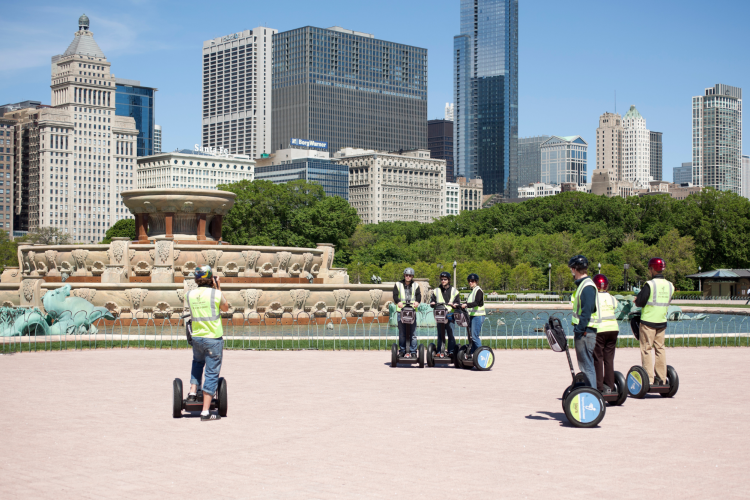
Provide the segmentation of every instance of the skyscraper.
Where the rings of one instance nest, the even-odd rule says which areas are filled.
[[[154,124],[154,154],[162,153],[162,129],[160,125]]]
[[[650,146],[651,142],[650,132],[646,127],[646,121],[633,104],[623,118],[623,157],[622,180],[633,182],[636,188],[648,188],[649,183],[652,179],[650,170],[651,160]]]
[[[454,107],[453,103],[446,103],[445,108],[444,120],[453,121],[454,119]]]
[[[71,235],[75,243],[99,242],[117,217],[133,218],[120,201],[119,192],[133,188],[135,166],[137,129],[133,118],[115,115],[115,76],[111,72],[111,66],[89,30],[89,18],[84,15],[79,18],[78,30],[64,54],[52,56],[51,93],[51,107],[26,108],[6,113],[5,118],[16,118],[16,149],[21,151],[16,160],[15,188],[17,204],[15,229],[22,231],[43,227],[55,227]]]
[[[741,196],[750,199],[750,156],[743,155],[741,161]]]
[[[541,182],[547,184],[574,183],[579,186],[587,184],[587,143],[579,136],[552,136],[540,145],[541,155]]]
[[[596,159],[596,169],[605,169],[610,171],[609,178],[613,181],[617,181],[622,180],[623,174],[623,138],[624,130],[621,116],[616,113],[605,112],[600,117],[596,141],[597,152]]]
[[[447,120],[432,120],[428,121],[428,149],[430,150],[432,159],[433,158],[446,160],[446,182],[455,183],[453,144],[453,121]]]
[[[722,84],[717,84],[713,87],[706,88],[703,96],[697,96],[692,98],[693,144],[693,184],[705,187],[713,187],[719,190],[727,190],[740,194],[741,190],[742,102],[742,89]]]
[[[518,188],[527,186],[532,183],[537,183],[541,181],[541,144],[551,137],[547,135],[538,136],[518,139]]]
[[[116,78],[115,110],[116,116],[128,116],[133,118],[138,129],[137,148],[137,157],[154,155],[154,139],[153,135],[155,118],[155,94],[158,89],[149,87],[141,86],[140,81]]]
[[[650,131],[650,175],[654,181],[662,181],[662,133],[658,132]]]
[[[243,154],[258,159],[262,154],[271,152],[271,120],[272,98],[271,88],[273,47],[272,37],[278,30],[262,27],[246,30],[203,42],[203,69],[202,92],[203,97],[202,120],[202,145],[226,149],[232,154]]]
[[[376,39],[373,35],[336,27],[325,29],[307,26],[276,34],[274,39],[272,150],[287,149],[294,138],[328,143],[328,151],[334,153],[342,148],[349,147],[389,151],[424,149],[427,145],[427,49]]]
[[[692,162],[685,162],[681,164],[681,167],[673,167],[673,183],[677,184],[688,183],[693,183],[692,172]]]
[[[454,147],[456,175],[471,178],[482,177],[485,194],[501,193],[508,198],[516,197],[518,182],[518,0],[460,0],[461,33],[454,38],[454,82],[455,128]]]

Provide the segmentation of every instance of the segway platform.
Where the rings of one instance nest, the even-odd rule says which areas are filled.
[[[173,418],[182,418],[182,411],[189,412],[200,412],[203,408],[203,391],[197,391],[197,397],[195,402],[189,402],[183,396],[183,387],[181,379],[177,378],[173,382]],[[226,417],[228,409],[227,384],[224,378],[221,377],[218,384],[217,397],[213,398],[209,410],[218,410],[220,417]]]
[[[436,347],[434,343],[430,343],[427,348],[426,352],[427,356],[427,364],[429,367],[433,367],[437,365],[450,364],[455,363],[455,354],[451,355],[447,353],[438,353]]]
[[[399,356],[398,350],[399,350],[397,343],[393,343],[391,349],[391,367],[396,367],[400,364],[418,364],[419,368],[423,368],[425,364],[425,350],[424,345],[420,344],[418,346],[416,357],[410,355],[409,357]]]
[[[645,369],[639,365],[635,365],[629,370],[627,378],[627,390],[630,396],[637,399],[643,399],[647,393],[657,393],[664,397],[673,397],[677,392],[679,388],[679,378],[675,369],[670,365],[667,366],[667,380],[664,385],[656,386],[651,386],[648,379],[648,375]]]
[[[620,406],[626,401],[628,394],[624,375],[620,371],[615,371],[615,391],[611,393],[600,393],[603,400],[610,406]],[[575,376],[573,384],[566,389],[562,398],[564,402],[573,390],[579,387],[587,387],[589,386],[587,377],[582,372],[578,372]]]

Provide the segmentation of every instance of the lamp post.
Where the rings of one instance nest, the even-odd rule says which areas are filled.
[[[699,292],[702,292],[702,278],[699,277],[698,279],[699,281]],[[700,275],[701,270],[701,266],[698,266],[699,273]]]
[[[598,263],[598,274],[601,274],[601,263]]]
[[[551,263],[548,264],[548,268],[549,286],[549,290],[551,293]]]
[[[628,270],[630,266],[629,264],[625,263],[624,266],[624,286],[626,291],[628,290],[628,286],[627,275]]]
[[[456,268],[457,270],[457,263],[455,260],[453,263],[453,285],[457,290],[457,273]]]

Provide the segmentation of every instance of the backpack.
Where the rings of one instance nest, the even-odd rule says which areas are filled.
[[[568,348],[567,338],[566,336],[561,321],[555,317],[550,317],[548,322],[545,325],[545,333],[551,349],[556,352],[565,352]]]

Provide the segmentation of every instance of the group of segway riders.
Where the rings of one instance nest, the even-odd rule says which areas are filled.
[[[222,360],[223,341],[220,311],[227,311],[228,305],[220,290],[220,284],[209,266],[203,266],[195,272],[198,289],[188,293],[186,298],[191,317],[187,330],[188,339],[193,349],[191,384],[187,399],[182,400],[182,382],[176,378],[174,416],[178,417],[183,409],[201,409],[201,421],[218,420],[226,410],[226,382],[219,378]],[[608,280],[603,274],[588,277],[589,262],[583,255],[576,255],[570,259],[568,265],[575,279],[576,288],[572,296],[572,320],[576,357],[584,379],[581,383],[596,389],[605,397],[615,392],[614,359],[619,330],[617,319],[619,303],[608,291]],[[642,308],[638,330],[643,370],[634,375],[641,395],[650,391],[673,395],[677,387],[669,391],[671,381],[668,372],[675,378],[672,367],[667,367],[664,342],[668,308],[674,292],[674,285],[664,278],[665,261],[660,258],[652,258],[648,266],[651,277],[635,298],[635,305]],[[470,345],[465,355],[468,361],[481,346],[480,332],[485,318],[484,294],[479,284],[479,275],[472,273],[467,278],[470,292],[466,302],[461,304],[459,292],[450,284],[451,274],[442,271],[439,286],[432,291],[428,300],[433,309],[440,307],[447,309],[446,321],[437,323],[438,342],[434,356],[440,358],[455,356],[458,348],[454,334],[455,314],[459,309],[467,315]],[[414,270],[406,267],[403,280],[396,283],[393,289],[393,300],[396,305],[399,337],[399,357],[416,359],[418,347],[415,322],[402,323],[402,312],[406,306],[416,310],[422,300],[420,288],[414,281]],[[213,408],[219,408],[218,414],[211,414]],[[647,376],[647,381],[641,379],[640,372]],[[201,383],[205,367],[205,382]],[[223,396],[223,401],[213,401]]]

